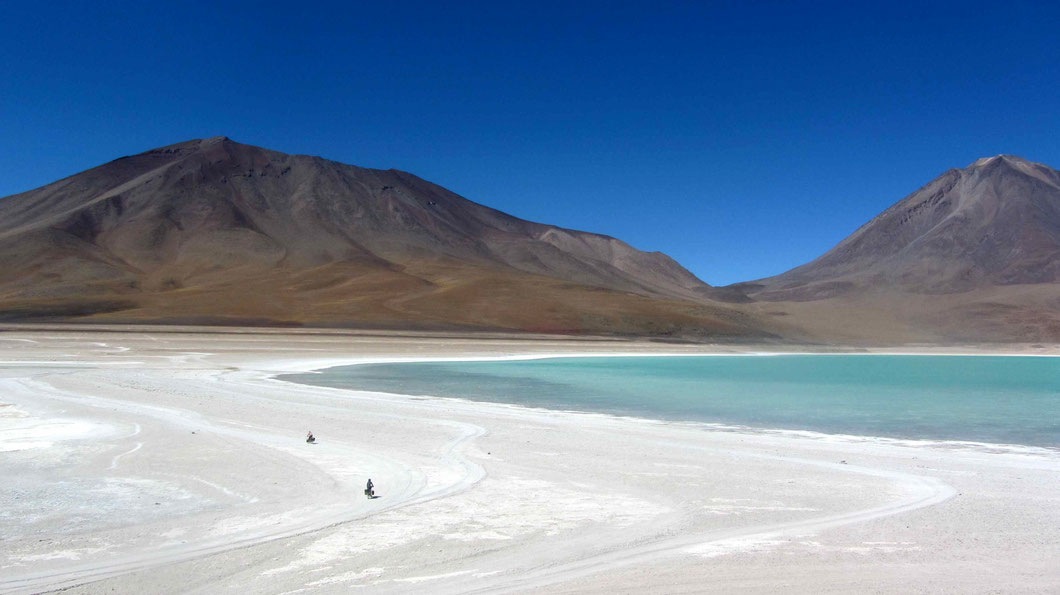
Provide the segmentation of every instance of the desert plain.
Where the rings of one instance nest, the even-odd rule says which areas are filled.
[[[20,325],[0,333],[0,593],[345,593],[350,592],[517,593],[1056,592],[1060,585],[1060,452],[1047,448],[888,439],[658,421],[424,396],[404,396],[298,385],[275,378],[280,374],[369,361],[522,357],[552,354],[676,354],[756,352],[763,347],[671,344],[632,340],[490,335],[151,327]],[[1052,346],[984,346],[977,350],[1058,354]],[[362,494],[368,477],[376,485],[376,499]],[[303,441],[311,429],[319,442]]]

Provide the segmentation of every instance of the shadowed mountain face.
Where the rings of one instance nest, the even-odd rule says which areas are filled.
[[[758,322],[715,301],[749,301],[739,290],[711,288],[663,253],[643,253],[616,239],[522,220],[482,206],[403,171],[366,169],[307,156],[289,155],[237,143],[221,137],[182,143],[117,160],[44,187],[0,200],[0,317],[8,319],[75,318],[201,322],[246,322],[428,328],[469,328],[669,334],[765,336]]]
[[[809,328],[828,328],[820,333],[828,337],[840,334],[870,336],[877,328],[889,334],[906,324],[908,339],[975,340],[1060,340],[1060,171],[1013,156],[1006,155],[980,159],[965,169],[949,171],[877,216],[820,258],[778,276],[733,286],[763,302],[788,302],[793,319]],[[844,319],[845,330],[835,328]]]

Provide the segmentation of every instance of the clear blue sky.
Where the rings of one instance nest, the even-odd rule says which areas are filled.
[[[962,167],[980,157],[1008,152],[1060,167],[1060,10],[1055,3],[834,2],[526,3],[252,2],[217,8],[206,2],[12,2],[0,5],[0,196],[27,190],[120,156],[192,138],[220,135],[286,152],[308,153],[362,166],[405,169],[481,203],[533,220],[614,235],[644,250],[662,250],[716,286],[776,274],[818,256],[870,218],[950,167]]]

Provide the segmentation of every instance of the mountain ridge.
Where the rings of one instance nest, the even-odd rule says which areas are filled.
[[[376,324],[511,328],[541,327],[579,332],[641,332],[660,323],[664,334],[690,328],[709,334],[715,328],[755,328],[746,315],[720,307],[718,302],[747,300],[737,291],[710,287],[665,254],[642,252],[613,237],[523,220],[469,200],[405,171],[363,168],[312,156],[286,154],[217,137],[180,142],[114,160],[34,190],[0,199],[0,256],[13,265],[0,274],[0,313],[40,312],[47,300],[104,301],[135,320],[223,316],[276,320],[290,314],[292,320],[323,324]],[[528,286],[511,304],[479,304],[487,319],[478,322],[467,308],[499,286]],[[258,283],[262,295],[244,295],[236,280]],[[366,312],[350,312],[368,294],[374,301]],[[590,303],[604,294],[610,305],[597,313]],[[531,295],[547,310],[534,320]],[[661,318],[651,312],[651,302],[663,305]],[[91,315],[113,319],[111,311]],[[198,304],[187,296],[201,293]],[[541,293],[551,285],[556,295]]]
[[[640,251],[614,237],[524,220],[479,204],[404,170],[363,168],[309,155],[291,155],[218,137],[180,142],[114,160],[0,202],[0,320],[54,320],[319,326],[390,329],[473,330],[608,334],[705,339],[865,343],[925,341],[1060,340],[1060,171],[1013,155],[986,157],[947,171],[881,212],[820,257],[779,275],[723,287],[711,287],[664,253]]]
[[[1060,252],[1060,173],[1045,165],[1008,155],[979,159],[964,169],[951,169],[876,216],[817,259],[776,276],[734,285],[760,300],[815,298],[882,285],[926,293],[959,293],[992,284],[1016,284],[1060,281],[1060,266],[1056,265]]]
[[[818,258],[781,274],[732,286],[750,296],[764,308],[780,313],[809,333],[828,341],[880,341],[882,336],[892,342],[1060,341],[1060,171],[1010,154],[977,159],[965,168],[951,169],[877,215]]]

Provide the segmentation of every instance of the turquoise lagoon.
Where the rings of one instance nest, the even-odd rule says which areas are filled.
[[[1060,448],[1060,358],[1003,356],[794,355],[767,356],[617,357],[560,357],[543,359],[457,362],[417,362],[342,366],[315,373],[285,375],[280,378],[307,384],[410,395],[428,395],[669,420],[705,422],[728,425],[900,438],[1014,444]]]

